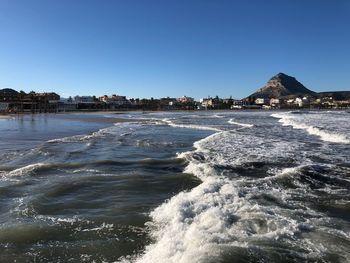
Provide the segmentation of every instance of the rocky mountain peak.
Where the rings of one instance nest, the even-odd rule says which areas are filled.
[[[251,95],[251,96],[263,98],[279,98],[283,96],[294,95],[299,95],[314,94],[314,92],[308,89],[295,78],[284,73],[280,72],[271,78],[266,84],[266,85],[261,88]]]

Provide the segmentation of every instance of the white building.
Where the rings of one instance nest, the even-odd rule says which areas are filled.
[[[255,104],[260,105],[266,104],[265,103],[265,99],[263,98],[258,98],[255,100]]]
[[[299,97],[295,99],[294,104],[295,104],[299,107],[302,107],[303,106],[303,102],[302,98],[299,98]]]

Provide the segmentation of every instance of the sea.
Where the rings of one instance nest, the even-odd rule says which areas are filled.
[[[101,113],[77,114],[46,114],[12,116],[8,119],[0,119],[0,262],[124,262],[147,263],[310,262],[350,262],[350,113],[346,111],[195,111],[191,112],[126,112],[122,114]]]

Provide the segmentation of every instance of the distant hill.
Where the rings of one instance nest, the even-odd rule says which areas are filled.
[[[8,88],[3,88],[5,89],[0,89],[0,94],[6,95],[4,94],[10,94],[15,95],[19,93],[15,90]]]
[[[274,76],[268,81],[266,85],[261,88],[254,93],[250,95],[250,97],[261,98],[278,98],[291,95],[315,95],[316,93],[308,89],[302,84],[293,77],[283,73],[279,73]]]

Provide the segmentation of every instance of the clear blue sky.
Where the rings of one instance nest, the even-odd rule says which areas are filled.
[[[268,79],[280,71],[294,76],[306,86],[314,91],[339,90],[350,90],[350,0],[243,0],[239,1],[209,0],[113,0],[80,1],[76,0],[0,0],[0,88],[9,87],[19,90],[55,91],[63,96],[117,94],[133,97],[155,97],[188,95],[197,98],[208,96],[215,96],[240,98],[248,95],[265,84]]]

